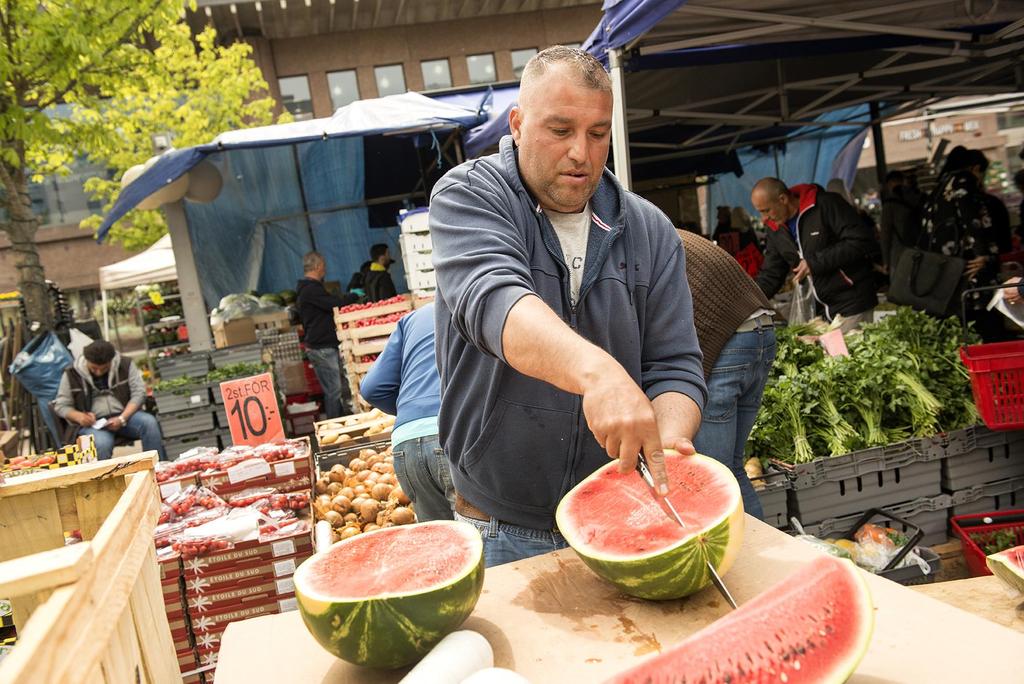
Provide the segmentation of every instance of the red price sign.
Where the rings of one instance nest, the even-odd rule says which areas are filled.
[[[233,443],[237,445],[256,445],[269,442],[282,442],[285,437],[272,376],[270,372],[246,378],[231,380],[220,383],[220,390],[224,401]]]

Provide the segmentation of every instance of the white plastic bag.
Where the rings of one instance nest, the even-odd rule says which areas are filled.
[[[809,276],[799,283],[795,283],[790,304],[789,312],[787,316],[787,320],[790,325],[806,323],[815,317],[815,303],[813,287]]]

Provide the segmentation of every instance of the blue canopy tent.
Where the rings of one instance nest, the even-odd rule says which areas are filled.
[[[1002,93],[1021,89],[1019,63],[1024,47],[1024,1],[962,3],[954,0],[840,0],[830,3],[783,0],[757,4],[757,12],[744,0],[605,0],[602,19],[583,46],[609,66],[617,100],[613,125],[613,150],[618,176],[628,184],[634,179],[657,178],[697,169],[704,173],[739,172],[767,150],[774,170],[775,146],[783,146],[789,156],[814,136],[832,140],[804,158],[845,149],[866,126],[952,96]],[[819,175],[791,180],[828,180]],[[811,163],[820,172],[829,167]],[[878,166],[884,172],[884,155]]]
[[[345,283],[368,257],[370,244],[383,242],[399,253],[396,209],[415,200],[425,204],[432,181],[460,159],[458,133],[485,123],[488,117],[477,108],[436,101],[413,92],[379,99],[358,101],[338,110],[332,117],[224,133],[208,144],[164,153],[122,192],[101,226],[97,239],[103,241],[113,224],[143,200],[160,191],[205,162],[217,170],[223,185],[214,200],[204,204],[185,198],[165,205],[190,337],[196,350],[209,345],[208,313],[225,294],[250,290],[271,291],[293,288],[302,271],[301,256],[312,248],[324,253],[328,264],[327,278]],[[392,272],[400,292],[406,285],[399,261]]]

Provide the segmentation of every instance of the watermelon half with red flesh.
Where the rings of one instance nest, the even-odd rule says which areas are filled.
[[[682,598],[711,584],[708,560],[721,575],[730,568],[740,549],[744,522],[741,492],[735,477],[728,468],[714,459],[699,455],[686,456],[666,451],[665,464],[670,486],[669,498],[685,524],[685,529],[666,515],[641,477],[636,472],[618,473],[618,461],[611,461],[580,483],[563,498],[556,512],[557,525],[566,540],[588,567],[629,595],[650,599]]]
[[[986,557],[986,563],[989,569],[1004,582],[1018,591],[1024,593],[1024,544]]]
[[[727,682],[734,684],[761,682],[778,682],[786,684],[828,684],[846,681],[859,664],[869,645],[874,625],[874,610],[869,591],[861,571],[850,561],[823,555],[755,598],[672,648],[611,679],[607,684],[666,684]]]
[[[480,533],[470,524],[456,521],[435,521],[384,528],[343,540],[303,562],[293,575],[299,613],[310,632],[327,651],[349,662],[376,668],[397,668],[417,661],[445,636],[458,628],[473,611],[482,589],[484,574],[483,546]]]

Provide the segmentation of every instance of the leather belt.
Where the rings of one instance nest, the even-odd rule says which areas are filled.
[[[489,522],[492,517],[475,506],[462,497],[460,494],[456,493],[455,504],[455,511],[465,517],[484,522]]]
[[[748,332],[760,329],[766,327],[773,327],[773,315],[765,313],[754,318],[744,321],[736,330],[737,333]]]

